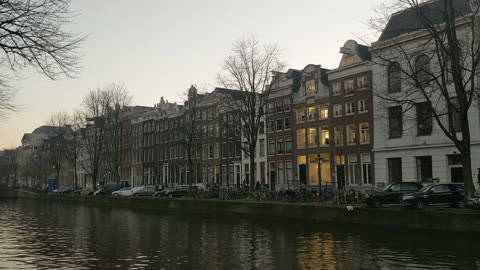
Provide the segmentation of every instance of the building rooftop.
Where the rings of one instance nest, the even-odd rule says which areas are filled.
[[[427,28],[420,16],[422,14],[426,15],[427,17],[432,23],[437,24],[442,23],[444,20],[442,13],[444,10],[444,5],[446,0],[433,0],[414,8],[409,8],[393,14],[384,29],[378,41],[385,41],[400,36],[400,35]],[[454,11],[457,17],[463,16],[473,11],[470,4],[470,0],[453,0]]]

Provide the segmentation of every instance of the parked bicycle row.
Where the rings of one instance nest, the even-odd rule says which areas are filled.
[[[272,190],[267,187],[256,186],[253,198],[258,201],[273,201],[297,203],[310,203],[315,202],[329,204],[363,204],[369,207],[381,207],[385,205],[396,205],[401,204],[408,208],[417,209],[422,209],[430,205],[443,205],[460,208],[466,206],[480,208],[480,196],[475,196],[465,201],[463,184],[457,183],[436,183],[424,184],[417,182],[403,182],[389,184],[382,189],[365,193],[352,189],[346,190],[331,188],[316,190],[309,190],[303,188]],[[156,186],[143,186],[131,187],[127,181],[106,183],[95,192],[92,188],[84,187],[65,187],[54,190],[53,193],[60,194],[91,195],[98,196],[107,195],[117,197],[144,196],[163,197],[181,197],[188,196],[199,199],[218,199],[225,200],[246,199],[250,197],[248,187],[221,187],[216,184],[196,185],[177,185],[172,187]]]

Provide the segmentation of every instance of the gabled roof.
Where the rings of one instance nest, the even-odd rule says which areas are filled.
[[[394,38],[400,35],[427,28],[423,23],[423,21],[419,16],[419,14],[425,14],[434,24],[438,24],[444,21],[442,14],[444,4],[446,0],[434,0],[413,8],[409,8],[392,15],[381,35],[378,41],[383,41]],[[453,6],[455,11],[456,17],[462,16],[472,12],[470,4],[470,0],[452,0]]]
[[[213,94],[221,94],[226,96],[230,96],[233,100],[239,99],[246,95],[247,93],[243,91],[231,89],[223,88],[221,88],[218,87],[214,89]]]

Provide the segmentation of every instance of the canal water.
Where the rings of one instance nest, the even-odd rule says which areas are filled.
[[[435,232],[371,228],[347,226],[338,226],[287,219],[250,217],[234,215],[198,215],[190,213],[147,211],[102,207],[83,206],[33,200],[0,200],[0,269],[263,269],[339,269],[343,270],[366,269],[453,269],[480,269],[480,236],[473,234],[459,234],[448,232]]]

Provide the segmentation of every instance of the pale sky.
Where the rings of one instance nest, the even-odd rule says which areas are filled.
[[[134,96],[134,104],[150,106],[159,101],[161,96],[170,101],[181,101],[181,93],[192,84],[211,89],[216,85],[216,75],[220,72],[223,59],[229,55],[232,43],[237,39],[253,34],[264,43],[276,43],[282,50],[281,58],[289,68],[301,69],[308,64],[319,64],[326,68],[336,68],[340,60],[339,48],[349,39],[357,40],[369,32],[364,23],[373,15],[373,9],[383,0],[245,0],[239,1],[223,0],[72,0],[72,9],[79,10],[80,14],[70,28],[90,35],[82,49],[82,69],[77,79],[52,81],[30,70],[25,70],[13,84],[20,90],[17,99],[24,108],[22,112],[10,114],[7,120],[0,121],[0,149],[19,146],[22,135],[44,124],[52,112],[61,111],[70,112],[81,103],[82,98],[89,89],[115,82],[123,82]]]

